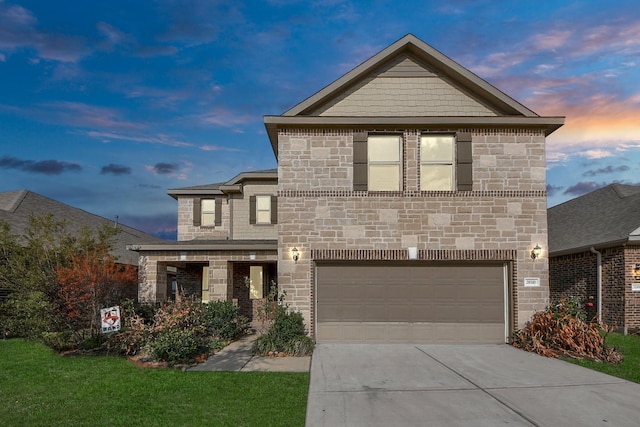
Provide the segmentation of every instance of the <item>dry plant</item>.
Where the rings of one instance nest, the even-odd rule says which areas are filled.
[[[611,330],[607,328],[601,328],[598,324],[586,322],[574,300],[564,299],[541,312],[535,313],[530,322],[522,329],[514,333],[512,341],[513,346],[548,357],[560,358],[566,357],[613,363],[621,363],[622,355],[614,349],[605,345],[606,334]],[[600,334],[604,329],[604,335]]]

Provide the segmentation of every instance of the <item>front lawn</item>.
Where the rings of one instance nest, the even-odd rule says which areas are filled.
[[[611,375],[629,380],[635,382],[640,383],[640,337],[633,335],[624,335],[616,333],[610,333],[606,339],[606,344],[619,350],[624,357],[623,362],[619,364],[603,363],[586,360],[576,360],[570,359],[568,360],[579,365]]]
[[[304,426],[305,418],[309,373],[223,372],[186,372],[169,369],[148,369],[136,367],[120,357],[90,356],[60,356],[43,345],[19,339],[0,341],[0,419],[3,425],[47,426],[54,425],[77,426],[97,425],[106,426],[257,426]]]

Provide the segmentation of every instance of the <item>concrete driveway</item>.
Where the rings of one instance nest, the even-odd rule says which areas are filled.
[[[639,426],[640,422],[640,385],[583,368],[558,360],[546,358],[522,351],[507,345],[394,345],[319,344],[313,352],[306,426],[495,426],[505,424],[517,426]]]

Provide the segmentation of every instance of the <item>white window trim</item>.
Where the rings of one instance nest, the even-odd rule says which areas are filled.
[[[260,195],[256,194],[256,203],[255,208],[256,210],[255,215],[256,221],[256,225],[268,225],[272,224],[271,217],[271,211],[272,195]],[[268,205],[267,203],[268,208],[260,210],[259,207],[259,202],[260,198],[268,198]],[[268,221],[260,221],[260,212],[268,212]]]
[[[419,153],[420,159],[420,191],[454,191],[456,185],[455,168],[456,164],[455,153],[456,142],[455,135],[451,134],[422,134],[420,137]],[[430,137],[450,137],[452,140],[452,146],[451,161],[430,161],[422,158],[422,139]],[[445,190],[426,190],[422,189],[422,183],[423,167],[428,166],[432,166],[434,165],[451,166],[451,185],[449,189]]]
[[[369,134],[367,143],[368,147],[367,161],[368,191],[402,191],[403,183],[403,136],[396,134]],[[371,165],[376,166],[397,166],[399,171],[398,182],[397,189],[387,190],[388,189],[381,190],[375,189],[371,189]],[[371,160],[369,156],[371,145],[371,140],[377,137],[398,138],[398,161],[380,160]]]
[[[201,227],[215,227],[215,223],[216,211],[215,213],[216,205],[216,199],[202,199],[200,203],[201,205]],[[211,201],[212,207],[209,211],[205,209],[205,205],[207,201]],[[212,218],[210,223],[207,223],[205,220],[206,215],[208,215]]]

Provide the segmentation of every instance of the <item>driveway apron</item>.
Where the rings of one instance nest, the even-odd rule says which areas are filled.
[[[640,422],[640,385],[561,361],[540,356],[505,345],[411,345],[319,344],[314,351],[311,366],[311,375],[306,422],[307,427],[324,426],[492,426],[507,424],[517,426],[639,426]]]

